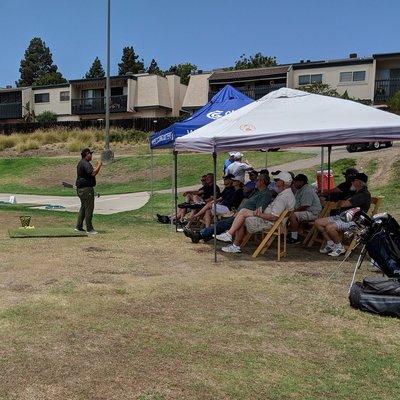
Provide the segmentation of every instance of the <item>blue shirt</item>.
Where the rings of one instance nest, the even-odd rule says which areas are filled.
[[[225,177],[226,173],[226,172],[228,168],[233,162],[233,160],[232,162],[229,158],[225,160],[223,166],[223,174]]]

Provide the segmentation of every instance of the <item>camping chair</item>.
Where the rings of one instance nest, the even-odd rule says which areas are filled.
[[[315,242],[320,243],[324,242],[322,241],[324,240],[318,237],[319,232],[314,223],[315,222],[312,222],[312,226],[306,237],[303,242],[303,245],[307,245],[307,247],[312,247],[314,243]],[[329,216],[331,211],[336,207],[336,203],[334,202],[327,201],[318,218],[325,218]]]
[[[367,211],[368,216],[372,217],[373,215],[377,214],[380,204],[382,200],[382,197],[372,197],[370,206],[368,212]],[[345,257],[347,257],[352,250],[356,247],[357,243],[356,244],[356,239],[353,237],[349,245],[343,245],[346,249]]]
[[[261,242],[256,249],[252,255],[253,258],[256,258],[260,253],[265,255],[265,253],[277,237],[277,260],[280,261],[280,259],[286,255],[286,247],[287,231],[285,223],[285,219],[287,219],[290,212],[289,210],[284,210],[280,215],[273,225],[270,229],[262,232],[262,238]],[[248,233],[244,238],[241,247],[245,246],[254,234]],[[283,236],[283,250],[281,244],[282,240],[282,234]]]

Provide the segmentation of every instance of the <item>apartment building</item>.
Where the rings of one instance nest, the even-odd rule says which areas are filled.
[[[0,123],[9,123],[22,121],[25,115],[32,109],[36,116],[45,111],[56,113],[58,121],[74,121],[103,119],[105,115],[105,98],[106,78],[94,78],[72,80],[65,84],[24,88],[12,88],[0,89]],[[179,116],[182,110],[182,106],[187,86],[180,83],[180,77],[170,73],[164,77],[151,74],[144,73],[121,76],[111,76],[110,81],[111,90],[110,103],[110,119],[124,119],[146,117],[155,117]]]
[[[256,100],[281,87],[300,88],[304,85],[319,83],[327,84],[341,94],[347,93],[351,98],[366,100],[378,105],[385,105],[387,101],[396,91],[400,90],[400,53],[387,53],[385,54],[374,54],[369,57],[359,57],[355,54],[350,54],[348,58],[335,60],[320,61],[302,60],[297,63],[282,65],[274,67],[232,71],[216,70],[191,76],[185,98],[183,102],[183,108],[187,110],[193,110],[205,104],[205,98],[209,99],[224,85],[228,83],[252,98]]]

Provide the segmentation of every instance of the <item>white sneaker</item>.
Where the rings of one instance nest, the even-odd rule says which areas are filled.
[[[99,233],[97,231],[93,230],[89,231],[87,231],[87,234],[90,235],[96,235]]]
[[[342,246],[338,246],[333,249],[334,250],[327,255],[334,257],[337,257],[345,253],[346,251],[346,249],[341,245]]]
[[[224,247],[221,248],[222,251],[228,253],[240,253],[242,252],[240,247],[234,244],[231,244],[231,245]]]
[[[319,249],[319,252],[322,254],[326,254],[330,253],[335,249],[332,246],[328,245],[327,245],[323,248]]]
[[[227,242],[232,242],[232,238],[231,234],[227,231],[221,234],[217,235],[216,234],[216,239],[220,241]]]

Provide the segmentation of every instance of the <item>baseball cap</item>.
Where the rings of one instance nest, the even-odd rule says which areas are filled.
[[[93,150],[92,152],[89,148],[84,148],[81,152],[81,156],[84,157],[88,154],[93,154]]]
[[[344,176],[353,176],[359,173],[359,171],[355,168],[350,168],[346,169],[343,173]]]
[[[223,175],[223,179],[234,179],[234,175],[232,174],[228,174],[224,176]]]
[[[240,175],[236,176],[235,178],[235,176],[231,179],[234,181],[241,181],[239,182],[244,183],[244,177],[242,176],[238,176]]]
[[[356,174],[355,174],[354,178],[355,180],[359,180],[365,183],[367,183],[368,179],[368,176],[366,174],[362,173],[358,173]]]
[[[283,171],[280,170],[276,170],[278,171],[271,172],[271,175],[275,176],[281,173]]]
[[[236,152],[229,152],[229,156],[231,157],[236,155]]]
[[[302,174],[299,174],[295,176],[293,180],[296,181],[301,181],[307,183],[308,183],[308,179],[306,175]]]
[[[284,171],[280,171],[279,174],[275,175],[274,178],[276,180],[281,180],[286,183],[291,183],[292,181],[292,175],[291,177],[290,173]]]
[[[237,159],[241,159],[243,156],[243,154],[239,152],[237,152],[234,154],[234,158]]]

